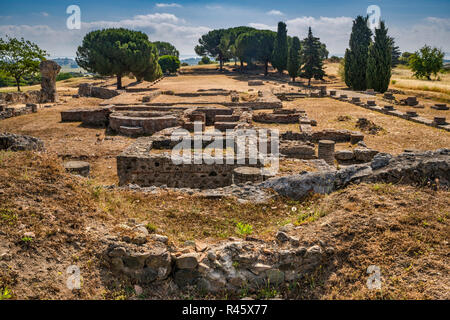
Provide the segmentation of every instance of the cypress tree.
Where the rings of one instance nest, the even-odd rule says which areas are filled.
[[[383,93],[387,90],[390,82],[391,74],[392,53],[391,40],[387,35],[387,30],[383,21],[381,21],[380,28],[375,30],[375,41],[371,44],[369,48],[367,69],[366,76],[368,88],[374,89],[375,91]]]
[[[285,69],[286,71],[288,59],[288,47],[287,30],[285,22],[278,22],[278,29],[274,47],[272,63],[273,67],[277,69],[281,75]]]
[[[346,57],[345,63],[347,72],[346,73],[346,83],[354,90],[367,90],[366,75],[368,54],[368,50],[371,40],[372,33],[367,24],[368,17],[358,16],[353,22],[352,32],[350,37],[349,46],[349,51]]]
[[[295,78],[299,75],[300,61],[300,41],[298,37],[294,37],[293,40],[292,45],[289,50],[288,69],[289,74],[292,78],[292,81],[295,82]]]
[[[308,86],[310,86],[311,78],[318,80],[323,78],[325,74],[323,67],[323,57],[320,55],[321,45],[319,38],[314,37],[312,33],[311,26],[308,33],[308,37],[304,39],[303,44],[302,57],[303,67],[302,65],[300,76],[308,79]]]

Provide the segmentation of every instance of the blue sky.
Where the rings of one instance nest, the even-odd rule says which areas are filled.
[[[413,51],[425,44],[439,47],[445,51],[450,53],[450,0],[442,0],[421,1],[415,0],[368,1],[362,0],[337,1],[325,0],[270,1],[266,0],[250,1],[167,1],[129,0],[115,1],[111,0],[81,1],[70,0],[38,1],[21,0],[23,1],[0,1],[0,37],[8,35],[32,40],[48,51],[52,57],[74,57],[77,47],[86,33],[95,29],[107,27],[124,27],[143,31],[147,33],[152,41],[160,40],[174,43],[184,57],[195,56],[194,47],[202,34],[212,29],[243,25],[274,30],[278,21],[285,21],[288,26],[288,33],[304,39],[308,26],[312,27],[313,33],[326,43],[331,54],[342,54],[347,46],[353,18],[360,14],[366,14],[368,5],[378,5],[381,10],[381,15],[402,51]],[[82,30],[69,30],[66,26],[67,17],[66,8],[70,5],[78,5],[81,10]]]

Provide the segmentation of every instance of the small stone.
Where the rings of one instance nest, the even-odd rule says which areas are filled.
[[[9,261],[13,258],[12,257],[9,253],[3,253],[1,254],[0,255],[0,261]]]
[[[134,288],[134,290],[137,296],[139,296],[143,294],[143,290],[142,287],[141,287],[137,285],[135,285]]]
[[[198,241],[196,241],[195,244],[196,250],[197,252],[201,252],[205,251],[208,247],[208,245],[202,242]]]
[[[194,253],[188,253],[180,256],[176,259],[176,266],[180,269],[194,269],[196,268],[198,264],[198,259],[197,261],[198,255]]]
[[[261,272],[263,272],[267,270],[271,269],[271,266],[260,263],[256,263],[251,269],[252,272],[257,274]]]
[[[169,243],[168,242],[168,237],[163,235],[156,234],[152,234],[151,237],[152,240],[164,243],[165,244]]]
[[[285,243],[283,242],[288,242],[290,238],[285,232],[279,231],[278,231],[276,235],[276,239],[280,242]]]
[[[31,238],[35,238],[35,233],[33,232],[26,232],[22,235],[25,237]]]

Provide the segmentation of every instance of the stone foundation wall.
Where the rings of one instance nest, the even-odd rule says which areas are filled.
[[[166,128],[175,127],[179,125],[179,122],[177,118],[169,113],[157,112],[113,112],[109,117],[109,125],[111,129],[117,132],[120,132],[120,127],[138,127],[143,129],[143,134],[153,134]]]
[[[151,154],[152,148],[162,147],[171,147],[179,143],[171,141],[168,139],[162,139],[158,142],[151,137],[149,138],[143,137],[136,140],[136,142],[117,157],[117,170],[119,178],[119,185],[136,184],[142,187],[159,186],[165,185],[174,188],[196,188],[209,189],[227,186],[232,184],[233,170],[239,167],[245,166],[256,167],[262,167],[262,163],[254,162],[247,158],[243,159],[229,158],[230,162],[223,158],[223,164],[219,164],[215,163],[209,164],[204,161],[200,164],[195,164],[191,154],[191,163],[175,164],[172,160],[170,152]],[[192,139],[190,143],[195,143]],[[211,143],[207,141],[207,145]]]
[[[326,130],[311,132],[310,133],[306,132],[297,133],[297,132],[288,131],[280,135],[281,140],[289,140],[306,141],[317,142],[321,140],[331,140],[337,143],[346,142],[350,142],[355,143],[359,141],[363,140],[364,137],[361,133],[347,130],[342,130],[326,129]],[[356,136],[358,137],[357,141],[353,138]]]
[[[41,97],[41,92],[39,91],[28,91],[26,92],[16,92],[4,93],[0,93],[0,104],[5,103],[6,105],[9,104],[24,104],[31,103],[36,104],[40,103]]]
[[[84,97],[93,97],[103,99],[109,99],[119,95],[119,94],[120,93],[115,90],[105,89],[107,88],[96,87],[89,84],[83,83],[84,84],[80,84],[78,92],[79,96]]]

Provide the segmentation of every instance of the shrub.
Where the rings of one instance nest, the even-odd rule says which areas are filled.
[[[175,73],[180,67],[180,61],[177,56],[164,55],[159,58],[159,63],[161,67],[163,73],[167,73],[167,72],[171,73]]]
[[[244,224],[240,222],[239,221],[236,225],[237,230],[240,235],[250,235],[252,233],[253,229],[251,225],[249,224]]]

